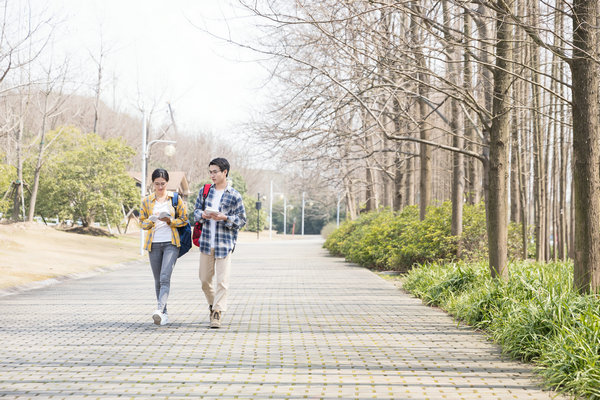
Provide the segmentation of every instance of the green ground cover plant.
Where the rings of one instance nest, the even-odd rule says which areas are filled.
[[[507,282],[491,279],[486,263],[433,263],[412,269],[402,280],[404,288],[423,300],[425,304],[438,306],[452,314],[459,320],[485,331],[493,340],[501,345],[504,352],[523,361],[532,362],[548,386],[583,398],[600,399],[600,298],[596,295],[582,296],[572,291],[572,263],[536,263],[523,261],[510,264],[510,278]]]

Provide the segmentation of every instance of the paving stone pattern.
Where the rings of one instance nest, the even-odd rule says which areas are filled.
[[[159,327],[153,324],[151,315],[155,307],[153,283],[149,263],[142,262],[100,275],[0,298],[2,317],[0,329],[0,398],[107,399],[182,399],[187,398],[238,399],[552,399],[555,393],[540,390],[530,367],[501,357],[499,348],[468,328],[460,327],[441,311],[423,306],[420,301],[403,293],[392,284],[369,271],[328,256],[317,239],[300,239],[291,241],[240,243],[234,255],[231,285],[230,309],[223,315],[223,329],[208,329],[208,311],[197,276],[198,252],[194,251],[179,260],[175,268],[169,305],[171,325]]]

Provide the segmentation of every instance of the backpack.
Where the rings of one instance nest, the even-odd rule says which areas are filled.
[[[199,242],[202,230],[202,225],[200,222],[196,222],[194,226],[192,237],[192,241],[195,246],[199,247]],[[205,184],[203,188],[202,195],[203,200],[201,209],[204,210],[205,208],[205,203],[209,192],[212,185],[210,184]]]
[[[192,245],[191,240],[191,227],[188,221],[186,225],[176,228],[179,234],[180,240],[180,244],[178,258],[182,256],[187,253],[190,249]],[[174,193],[172,200],[173,206],[177,212],[177,205],[179,201],[179,197],[177,192]]]

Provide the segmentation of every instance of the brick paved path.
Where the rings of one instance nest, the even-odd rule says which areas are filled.
[[[551,399],[553,394],[538,389],[527,366],[502,359],[498,349],[478,334],[457,325],[442,312],[421,305],[420,301],[404,294],[390,283],[368,271],[345,263],[339,258],[328,257],[316,239],[239,244],[234,258],[229,311],[224,316],[224,329],[207,330],[208,314],[197,277],[197,252],[179,260],[175,270],[169,307],[172,325],[156,327],[150,318],[154,308],[154,291],[149,264],[141,263],[91,278],[69,281],[50,287],[1,298],[2,316],[0,331],[0,398],[124,398],[331,399]]]

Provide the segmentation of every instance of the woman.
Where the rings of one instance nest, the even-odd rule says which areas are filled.
[[[164,325],[168,324],[167,303],[169,292],[171,275],[179,253],[180,239],[176,227],[187,225],[188,219],[185,203],[180,198],[174,209],[172,203],[173,193],[167,191],[166,186],[169,179],[168,172],[164,169],[160,168],[153,171],[152,176],[153,193],[145,197],[142,202],[140,218],[142,229],[149,231],[143,247],[149,252],[149,258],[155,282],[155,287],[158,306],[152,317],[156,325]]]

